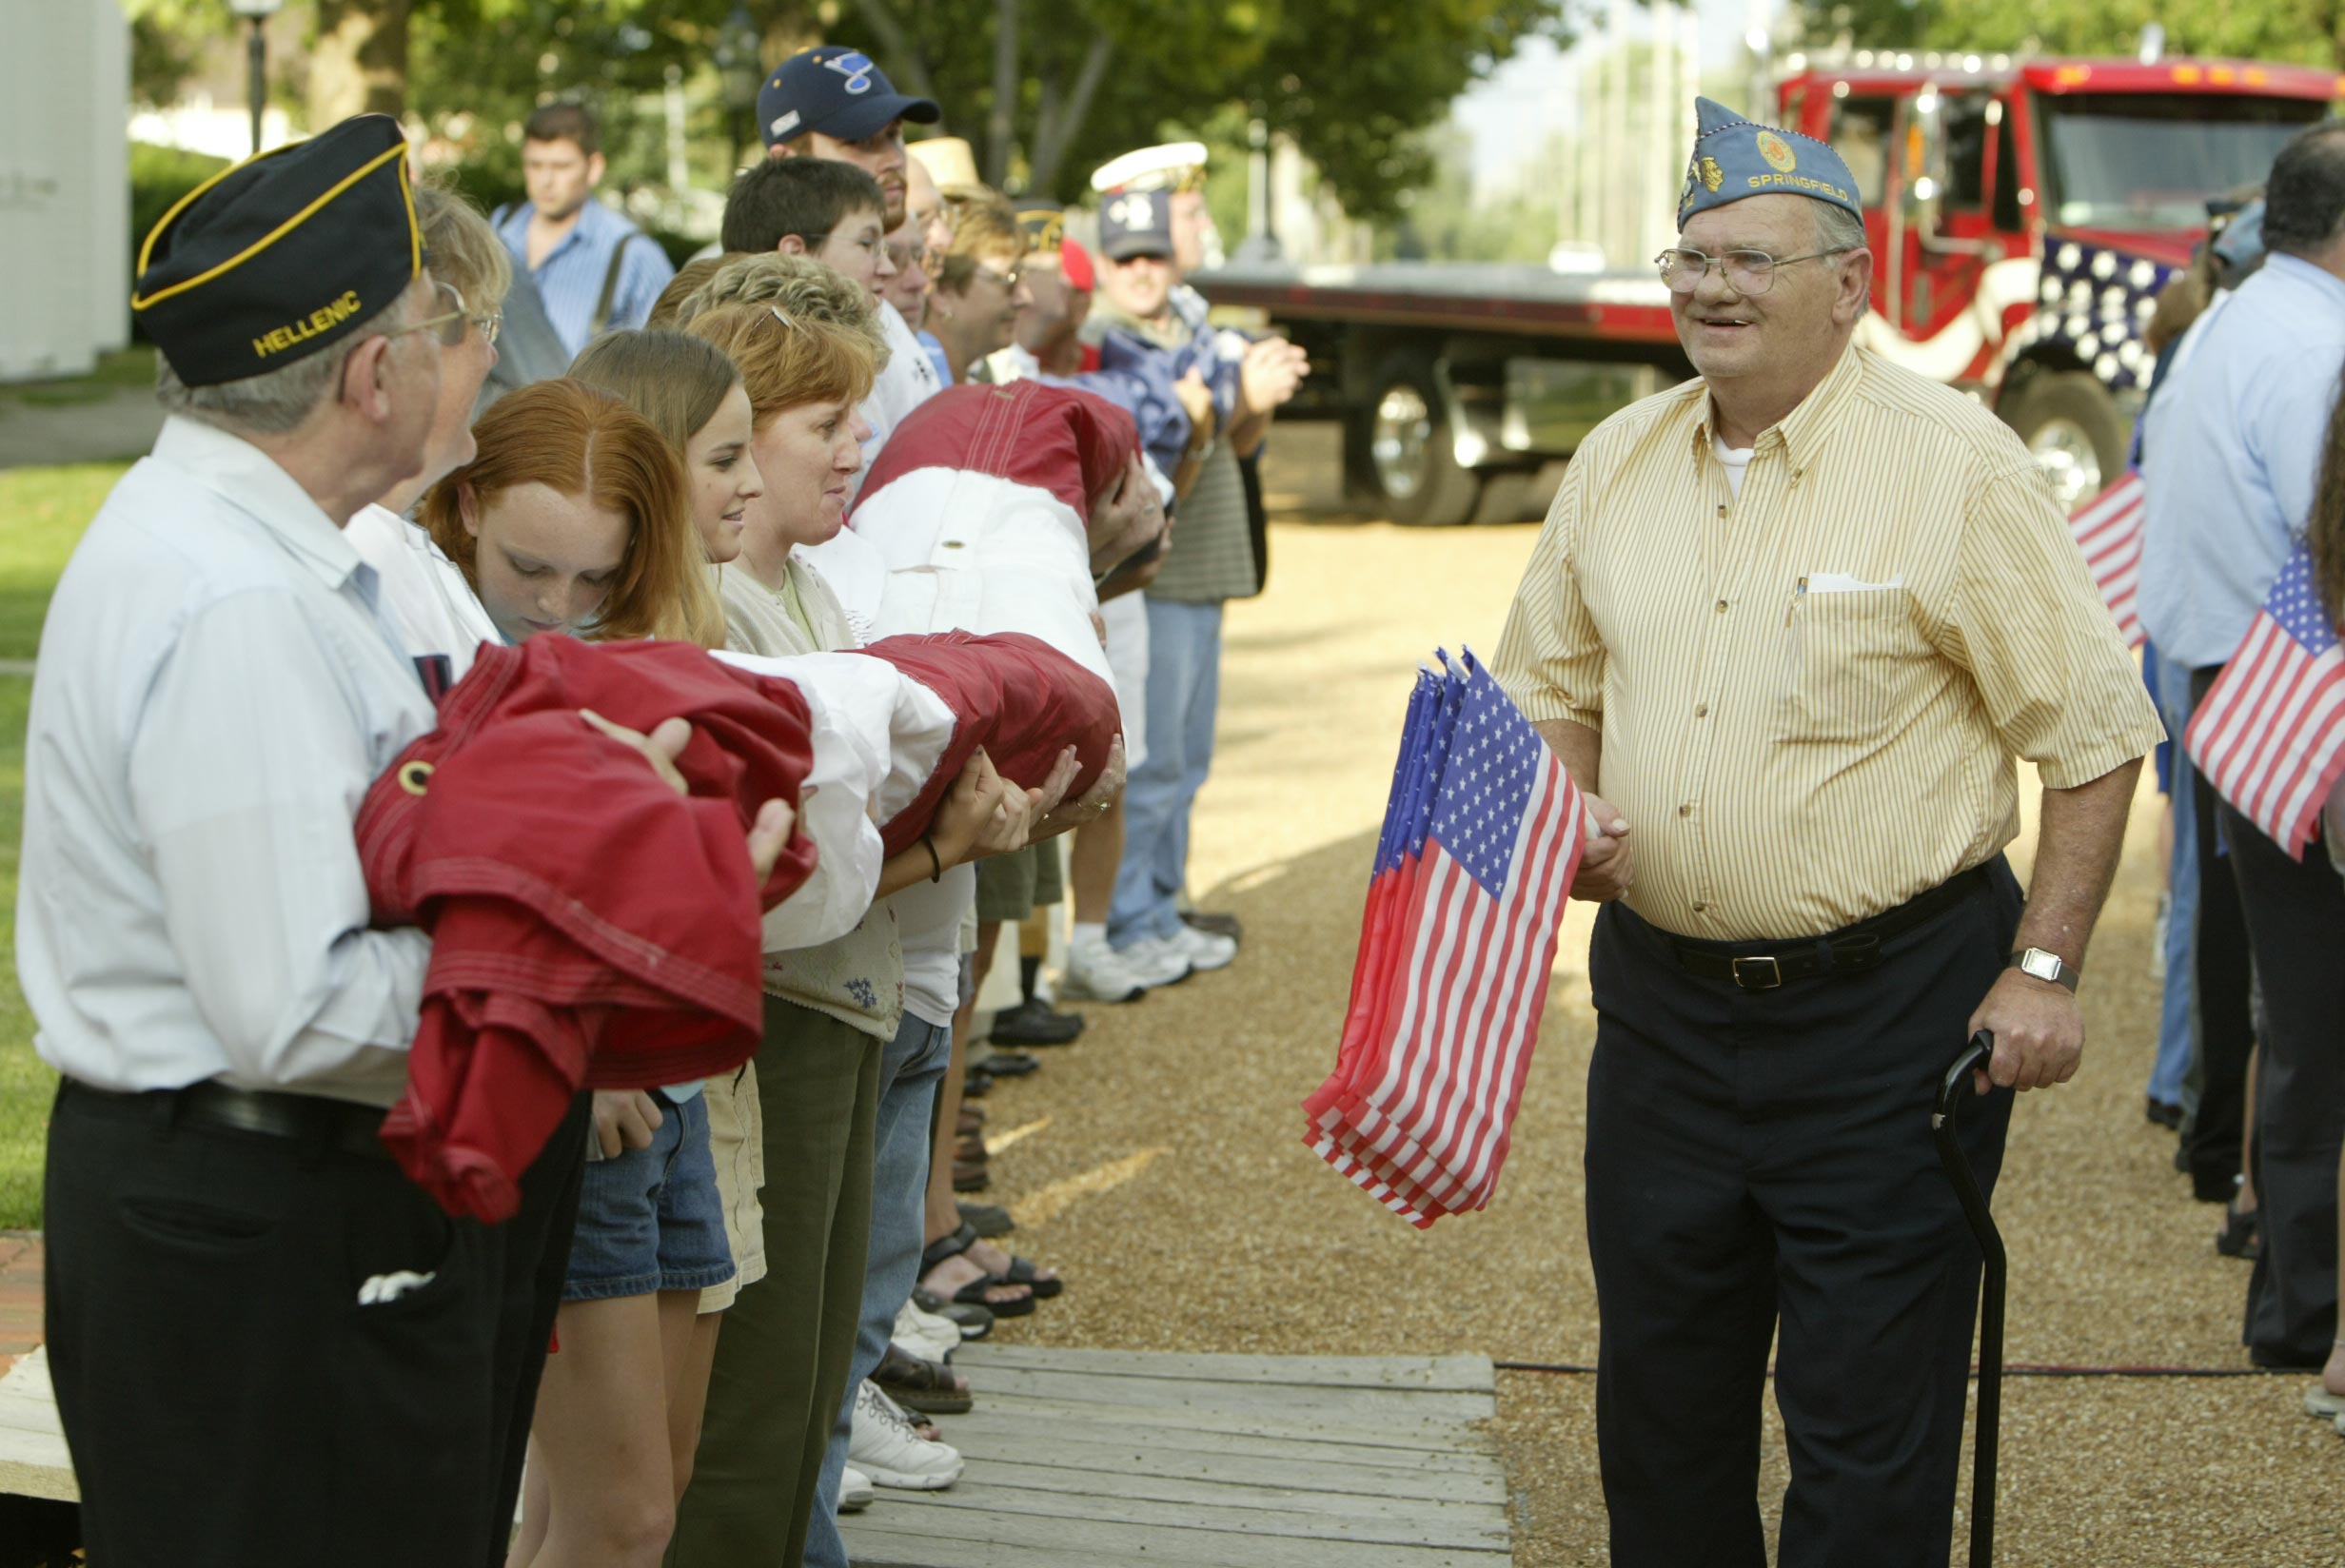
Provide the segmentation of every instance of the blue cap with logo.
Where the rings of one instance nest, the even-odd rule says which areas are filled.
[[[759,92],[757,109],[763,141],[770,147],[814,131],[845,141],[859,141],[876,134],[898,118],[927,125],[940,120],[940,107],[934,101],[899,93],[867,53],[843,46],[818,46],[798,51],[775,68]]]
[[[1142,191],[1126,190],[1107,197],[1100,209],[1099,225],[1100,248],[1110,260],[1121,261],[1147,254],[1170,258],[1173,253],[1171,196],[1165,189]]]
[[[1861,218],[1863,213],[1856,181],[1842,158],[1828,144],[1799,133],[1758,125],[1708,98],[1697,98],[1697,136],[1676,218],[1681,231],[1693,214],[1757,195],[1799,194],[1841,206]]]

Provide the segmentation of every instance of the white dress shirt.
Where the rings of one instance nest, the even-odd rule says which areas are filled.
[[[897,309],[884,299],[877,304],[877,315],[891,355],[859,410],[872,432],[862,444],[863,467],[850,481],[850,505],[889,436],[914,410],[943,388],[935,368]]]
[[[176,417],[105,501],[62,576],[43,629],[28,734],[17,949],[20,982],[38,1023],[37,1052],[69,1078],[115,1091],[169,1088],[209,1079],[387,1106],[401,1093],[429,950],[420,930],[375,931],[351,827],[365,793],[403,748],[434,723],[417,671],[376,612],[374,571],[295,481],[253,445],[195,421]]]
[[[439,548],[424,529],[381,505],[368,505],[353,517],[343,532],[360,557],[376,574],[378,610],[400,647],[414,655],[444,651],[451,661],[451,682],[463,679],[481,644],[502,645],[505,640],[455,563]]]

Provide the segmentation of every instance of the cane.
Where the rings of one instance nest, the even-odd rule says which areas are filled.
[[[1971,1568],[1989,1568],[1992,1562],[2006,1267],[2005,1249],[1990,1210],[1959,1143],[1957,1114],[1960,1104],[1974,1094],[1972,1072],[1985,1068],[1992,1055],[1993,1034],[1983,1029],[1976,1033],[1945,1073],[1938,1093],[1931,1127],[1939,1157],[1982,1255],[1982,1294],[1979,1336],[1979,1385],[1969,1560]]]

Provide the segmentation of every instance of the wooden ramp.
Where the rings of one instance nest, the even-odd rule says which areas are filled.
[[[946,1439],[965,1454],[968,1467],[953,1489],[929,1494],[882,1488],[869,1510],[840,1520],[856,1568],[1112,1568],[1154,1562],[1187,1568],[1506,1568],[1511,1561],[1505,1477],[1487,1423],[1495,1414],[1493,1370],[1488,1358],[1314,1358],[1159,1354],[968,1345],[954,1358],[979,1393],[975,1413],[938,1419]]]

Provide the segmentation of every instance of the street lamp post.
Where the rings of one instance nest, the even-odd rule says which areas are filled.
[[[281,8],[283,0],[229,0],[230,9],[235,14],[245,17],[249,22],[248,63],[251,150],[255,155],[262,150],[264,115],[266,101],[266,50],[265,25],[268,17]]]
[[[720,27],[714,52],[727,111],[728,129],[732,142],[732,162],[738,169],[745,144],[743,126],[753,115],[763,74],[760,54],[761,36],[741,0],[737,0]]]

